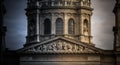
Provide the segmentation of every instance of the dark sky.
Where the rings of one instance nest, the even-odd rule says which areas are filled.
[[[5,26],[6,24],[8,31],[7,29],[6,38],[6,46],[11,49],[17,49],[22,47],[25,42],[26,32],[26,28],[27,22],[25,14],[25,10],[24,10],[26,7],[26,0],[5,0],[6,10],[7,8],[7,14],[5,16],[5,21],[4,19],[5,23]]]
[[[95,46],[101,48],[106,49],[112,49],[113,43],[113,35],[112,28],[114,25],[114,14],[112,12],[115,2],[114,0],[92,0],[92,7],[94,8],[92,20],[92,31],[93,39],[93,43],[97,45]],[[26,38],[27,28],[27,20],[25,15],[25,11],[24,9],[26,8],[26,4],[27,4],[26,0],[5,0],[5,4],[7,11],[7,15],[6,13],[5,18],[4,20],[8,30],[7,29],[6,38],[6,47],[13,50],[18,49],[23,47],[23,43],[24,45],[26,40],[25,36]]]
[[[113,47],[113,37],[114,39],[112,29],[114,25],[114,21],[115,21],[114,15],[112,11],[113,11],[115,3],[115,0],[92,0],[92,6],[94,9],[92,19],[92,32],[94,44],[96,44],[96,48],[97,47],[105,49],[112,49]]]

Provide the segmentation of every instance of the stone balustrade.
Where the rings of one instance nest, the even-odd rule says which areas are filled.
[[[83,1],[39,1],[35,4],[37,5],[32,5],[32,4],[28,6],[28,8],[31,7],[36,7],[36,6],[41,8],[42,7],[64,7],[62,6],[67,7],[82,7],[80,6],[90,7],[91,4],[89,0],[85,1],[87,0]],[[30,3],[29,1],[28,5]]]

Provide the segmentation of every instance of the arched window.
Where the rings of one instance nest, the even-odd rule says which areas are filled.
[[[44,24],[44,34],[51,34],[51,21],[49,19],[45,19]]]
[[[75,32],[75,23],[73,19],[69,19],[68,24],[68,34],[74,34]]]
[[[64,21],[60,18],[59,17],[56,21],[56,34],[63,34],[64,30],[63,32],[63,25],[64,27],[63,22]]]
[[[88,26],[89,28],[88,24],[88,20],[86,19],[85,19],[83,24],[84,26],[83,25],[84,29],[84,32],[88,32]]]

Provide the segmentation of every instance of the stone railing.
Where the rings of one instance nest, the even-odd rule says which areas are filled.
[[[82,2],[78,1],[79,2],[73,1],[38,1],[40,2],[32,3],[28,3],[28,7],[26,8],[42,8],[40,7],[45,8],[46,8],[50,7],[48,8],[53,7],[70,7],[68,8],[72,7],[72,8],[85,6],[86,7],[90,7],[91,6],[91,2],[89,1],[80,1]]]
[[[65,1],[66,2],[57,1],[53,1],[51,2],[40,2],[40,5],[44,6],[42,7],[47,6],[76,6],[77,4],[78,3],[72,2],[67,1],[69,2]]]
[[[42,2],[39,2],[40,7],[49,7],[54,6],[52,7],[57,6],[57,7],[60,6],[58,7],[63,6],[76,7],[83,6],[90,6],[90,2],[78,2],[66,1],[52,1],[44,2],[46,1]]]

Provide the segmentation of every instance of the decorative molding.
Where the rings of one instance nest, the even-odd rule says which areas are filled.
[[[67,16],[71,17],[71,16],[75,17],[73,16],[78,16],[78,14],[76,13],[67,13]]]
[[[62,16],[63,18],[64,14],[63,12],[60,13],[56,12],[52,14],[54,14],[54,16],[59,17],[57,16]]]

